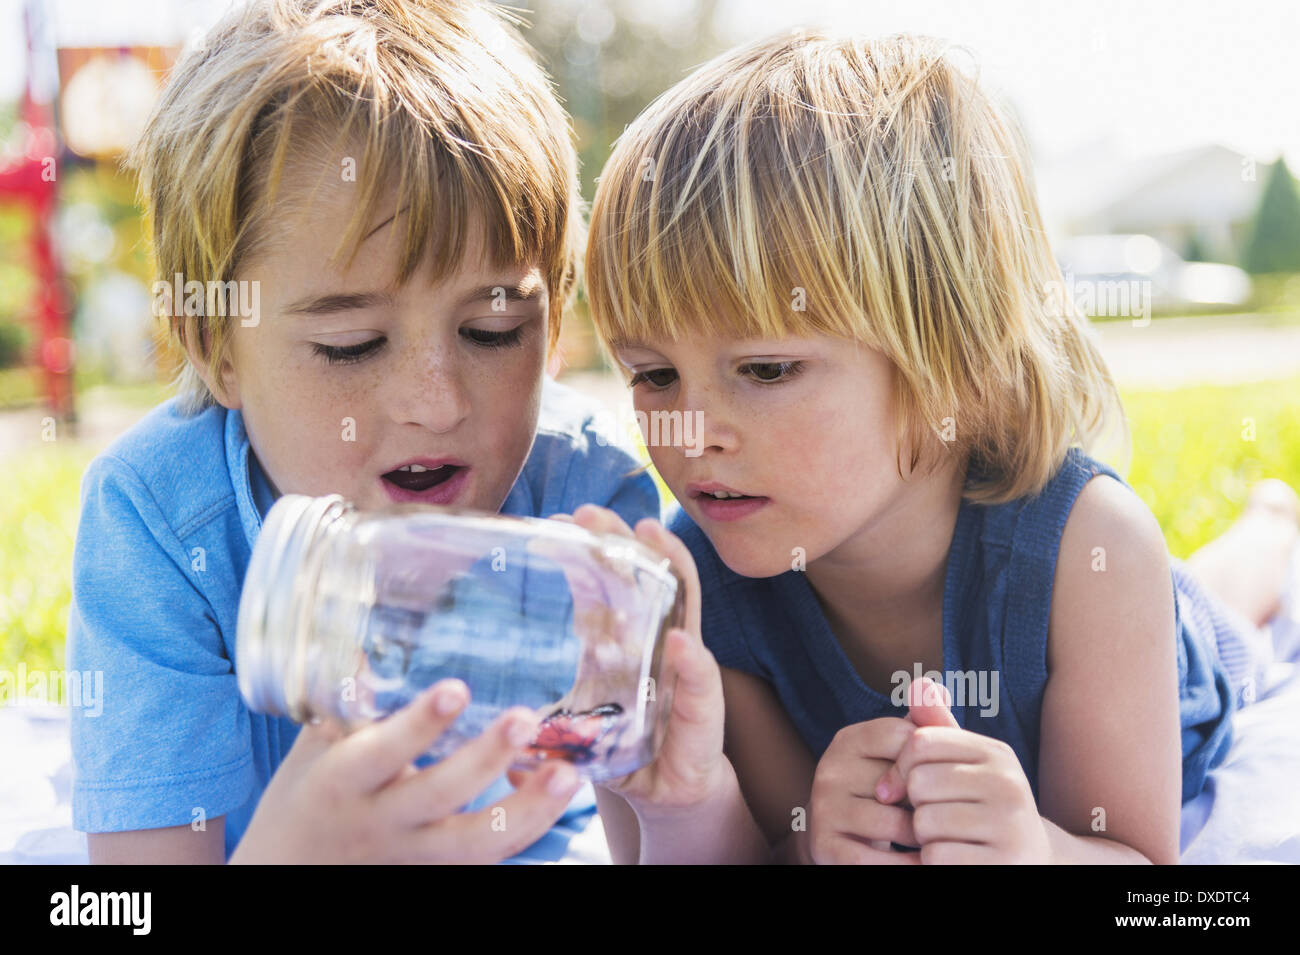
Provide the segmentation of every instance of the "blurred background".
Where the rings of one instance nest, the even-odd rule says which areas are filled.
[[[1300,487],[1300,183],[1300,72],[1295,69],[1300,13],[1293,3],[1126,3],[934,2],[691,0],[518,0],[531,25],[526,31],[575,119],[586,199],[615,137],[650,100],[699,64],[734,45],[794,26],[824,26],[882,34],[908,30],[947,37],[968,47],[988,84],[1001,91],[1027,132],[1053,242],[1075,301],[1092,315],[1121,386],[1134,441],[1128,479],[1161,520],[1172,554],[1185,556],[1232,523],[1252,482],[1273,475]],[[222,0],[0,0],[0,476],[0,668],[61,668],[80,477],[92,456],[168,394],[175,363],[150,312],[151,264],[131,181],[117,170],[121,152],[139,130],[173,62],[230,4]],[[554,373],[626,414],[631,402],[618,378],[602,365],[580,300]]]

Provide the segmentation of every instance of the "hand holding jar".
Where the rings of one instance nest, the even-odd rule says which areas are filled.
[[[619,795],[641,814],[684,809],[704,803],[728,785],[730,767],[723,754],[724,707],[720,669],[701,639],[701,599],[698,573],[687,546],[654,519],[641,520],[634,531],[613,511],[588,504],[576,511],[570,520],[603,539],[622,537],[637,542],[668,561],[683,584],[684,596],[680,624],[667,631],[661,681],[657,693],[667,689],[669,701],[662,704],[669,710],[662,743],[653,762],[621,778],[603,781],[602,786]],[[608,606],[608,595],[573,586],[579,617],[589,614],[598,619]],[[655,693],[654,683],[647,688]]]
[[[468,687],[469,701],[457,720],[420,758],[440,761],[480,734],[509,707],[522,706],[536,712],[540,728],[514,768],[561,758],[593,782],[624,777],[651,762],[663,736],[672,693],[661,672],[666,633],[681,621],[687,595],[672,561],[624,534],[594,533],[576,524],[487,514],[421,505],[400,505],[362,514],[337,495],[317,499],[287,494],[270,511],[251,560],[241,601],[236,653],[240,690],[253,709],[289,716],[300,722],[329,717],[351,733],[394,714],[439,679],[456,678]],[[698,584],[692,610],[698,622]]]

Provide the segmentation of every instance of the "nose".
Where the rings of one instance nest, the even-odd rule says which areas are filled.
[[[678,409],[682,417],[681,435],[684,454],[689,457],[733,452],[740,447],[740,436],[733,422],[730,399],[720,390],[705,383],[689,389],[683,387],[679,393]]]
[[[401,357],[386,387],[390,417],[398,424],[416,424],[438,434],[451,432],[461,425],[469,415],[471,405],[463,367],[459,364],[455,349],[435,342],[422,342],[408,348]]]

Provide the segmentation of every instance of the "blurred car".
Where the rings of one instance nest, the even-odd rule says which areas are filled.
[[[1108,283],[1149,283],[1150,307],[1161,310],[1188,306],[1217,305],[1241,306],[1251,298],[1252,287],[1249,275],[1237,267],[1218,263],[1188,262],[1167,245],[1146,234],[1103,234],[1071,237],[1057,244],[1054,251],[1068,286],[1088,288]],[[1092,297],[1080,296],[1091,302]]]

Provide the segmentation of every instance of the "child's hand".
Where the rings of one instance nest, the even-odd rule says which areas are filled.
[[[885,717],[843,727],[835,736],[816,766],[809,809],[808,836],[812,861],[818,864],[919,864],[918,854],[889,850],[888,842],[916,845],[910,810],[885,804],[871,795],[878,780],[889,770],[916,728],[909,720]]]
[[[688,548],[656,520],[648,518],[638,522],[635,534],[614,511],[588,504],[575,511],[572,520],[592,533],[631,536],[668,559],[686,584],[684,629],[671,629],[666,638],[662,674],[663,687],[673,687],[672,706],[661,748],[655,762],[629,775],[601,784],[626,799],[638,812],[672,811],[698,805],[725,788],[728,768],[723,751],[724,709],[720,669],[703,643],[700,631],[700,590],[698,574]]]
[[[946,689],[926,679],[910,685],[909,720],[918,724],[898,754],[896,761],[880,778],[874,790],[880,803],[908,802],[912,807],[912,826],[917,840],[907,842],[921,847],[921,864],[1043,864],[1052,862],[1048,838],[1029,783],[1013,750],[1004,742],[960,728],[950,710]]]
[[[447,730],[469,700],[468,688],[459,680],[442,680],[387,718],[346,736],[331,722],[303,725],[292,748],[270,782],[230,863],[493,863],[512,856],[539,839],[562,814],[581,783],[571,765],[562,762],[530,774],[517,790],[496,805],[471,814],[456,811],[492,784],[531,741],[537,729],[537,715],[522,707],[503,712],[483,733],[437,763],[418,770],[411,764]]]

